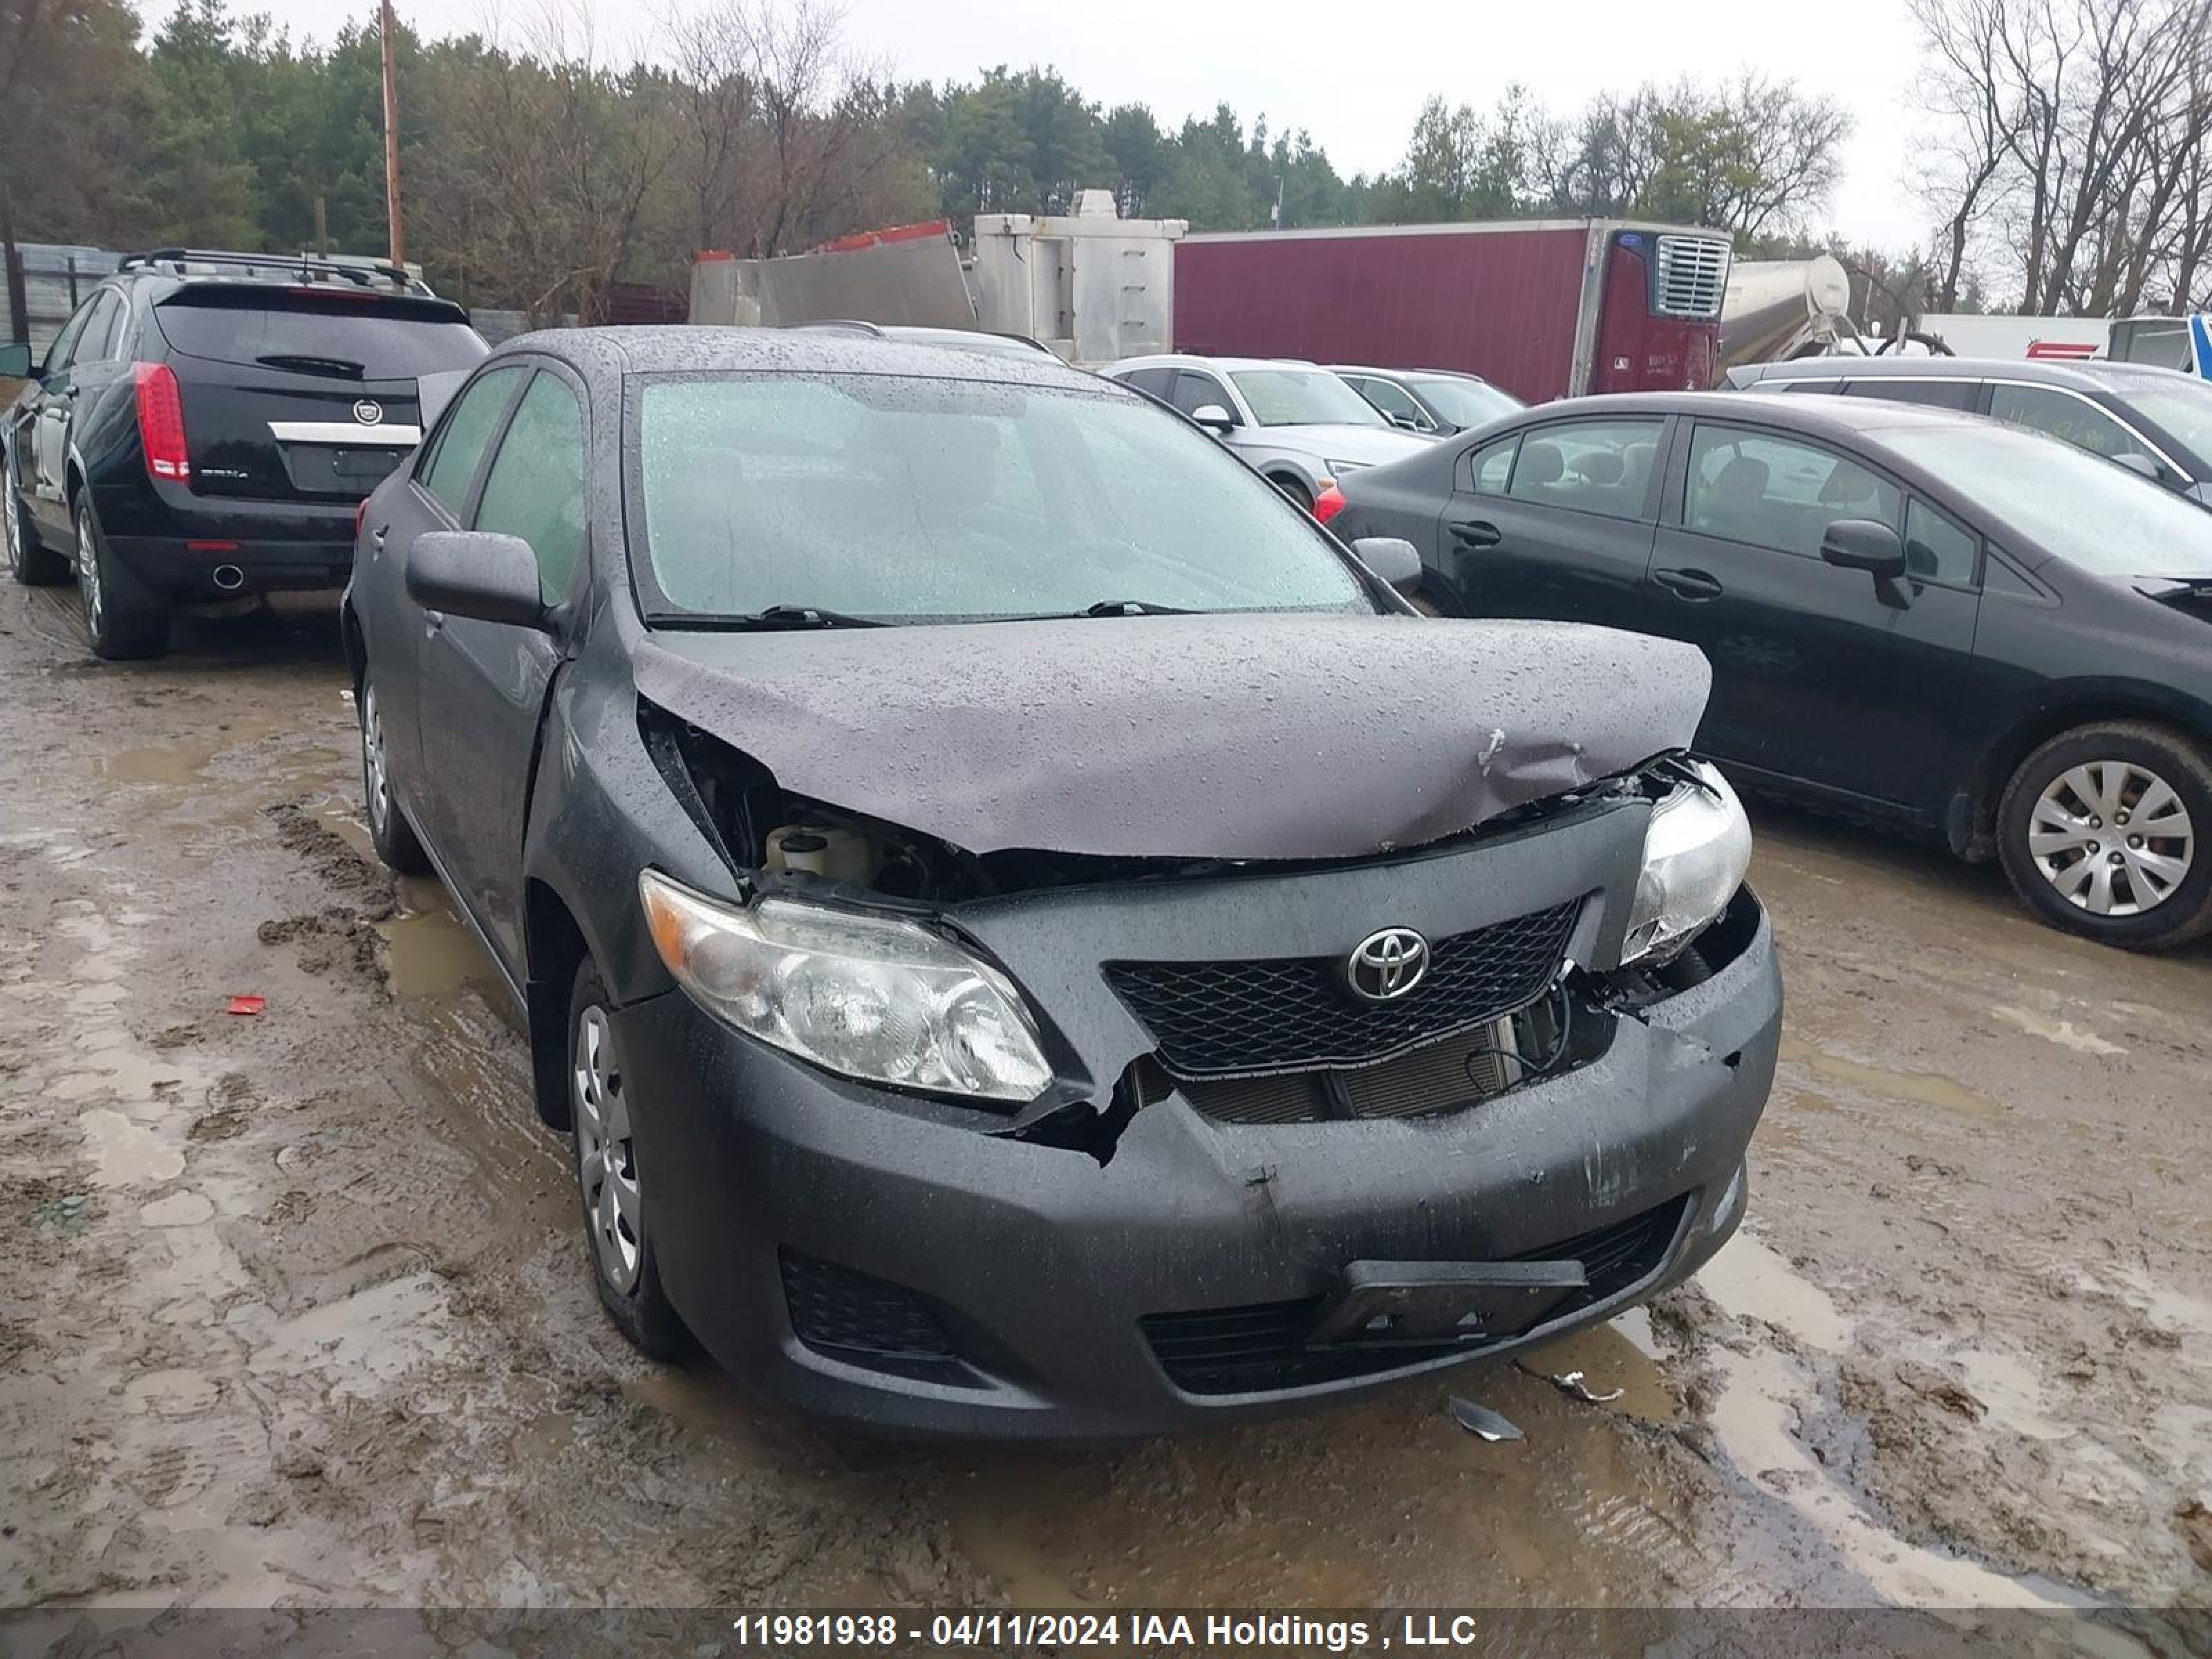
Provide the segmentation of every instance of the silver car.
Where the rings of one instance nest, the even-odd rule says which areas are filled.
[[[1309,362],[1170,355],[1132,358],[1114,365],[1104,373],[1176,407],[1217,434],[1247,461],[1308,510],[1347,471],[1403,459],[1426,450],[1431,440],[1399,430],[1334,374]]]
[[[1525,409],[1524,401],[1476,375],[1454,371],[1413,369],[1401,370],[1332,364],[1329,368],[1397,428],[1425,435],[1443,436],[1483,426]]]

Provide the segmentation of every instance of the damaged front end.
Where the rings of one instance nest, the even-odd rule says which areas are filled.
[[[1740,805],[1715,772],[1673,755],[1522,805],[1426,845],[1344,859],[1160,858],[1010,848],[982,852],[785,789],[761,761],[643,699],[640,733],[664,781],[730,869],[736,904],[689,891],[648,872],[641,893],[661,956],[689,994],[726,1023],[836,1074],[890,1091],[886,1103],[951,1114],[981,1133],[1109,1159],[1138,1113],[1178,1096],[1206,1121],[1229,1127],[1425,1119],[1453,1114],[1591,1064],[1609,1051],[1616,1022],[1711,975],[1758,928],[1758,907],[1741,888],[1750,843]],[[1421,953],[1413,982],[1371,996],[1358,985],[1360,951],[1386,933]]]

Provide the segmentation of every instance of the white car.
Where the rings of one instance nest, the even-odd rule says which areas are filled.
[[[1397,429],[1338,376],[1310,362],[1168,355],[1127,359],[1104,371],[1107,375],[1171,404],[1208,428],[1309,512],[1343,473],[1424,453],[1432,441]]]

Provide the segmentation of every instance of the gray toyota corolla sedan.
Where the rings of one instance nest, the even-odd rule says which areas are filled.
[[[369,822],[388,861],[441,874],[526,1012],[540,1115],[571,1137],[592,1278],[616,1324],[658,1357],[696,1340],[730,1370],[808,1409],[899,1431],[1089,1438],[1147,1434],[1334,1400],[1601,1321],[1697,1269],[1743,1214],[1745,1150],[1772,1080],[1781,997],[1769,926],[1747,887],[1746,820],[1718,775],[1685,758],[1709,685],[1694,647],[1572,624],[1425,620],[1389,584],[1413,575],[1403,543],[1342,545],[1195,428],[1136,393],[1058,366],[856,337],[701,329],[562,331],[512,340],[472,372],[419,451],[368,500],[343,617],[361,719]]]

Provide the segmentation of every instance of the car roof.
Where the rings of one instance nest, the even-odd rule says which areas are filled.
[[[1988,428],[1991,423],[1982,417],[1932,406],[1844,395],[1808,394],[1783,398],[1748,392],[1702,392],[1619,393],[1565,399],[1532,407],[1496,424],[1520,428],[1561,419],[1601,416],[1700,416],[1841,437],[1897,428],[1950,427]]]
[[[1489,384],[1482,376],[1468,371],[1421,368],[1382,368],[1358,365],[1331,364],[1325,366],[1333,373],[1358,374],[1398,380],[1413,377],[1426,379],[1455,379],[1486,385]]]
[[[2095,360],[2065,360],[1955,356],[1863,357],[1839,356],[1800,359],[1753,366],[1759,372],[1752,378],[1765,383],[1808,380],[1954,379],[2004,379],[2065,386],[2085,391],[2100,389],[2134,374],[2164,374],[2192,377],[2154,365]]]
[[[1316,369],[1322,366],[1309,359],[1228,356],[1211,356],[1192,354],[1158,354],[1121,360],[1109,366],[1104,372],[1110,374],[1139,368],[1165,367],[1185,367],[1229,371],[1291,368]]]
[[[641,374],[752,372],[810,374],[871,374],[1037,386],[1118,396],[1137,395],[1066,366],[1049,352],[948,351],[943,345],[913,343],[848,330],[657,325],[544,330],[515,337],[497,347],[487,362],[518,353],[536,353],[565,362],[587,380]]]

